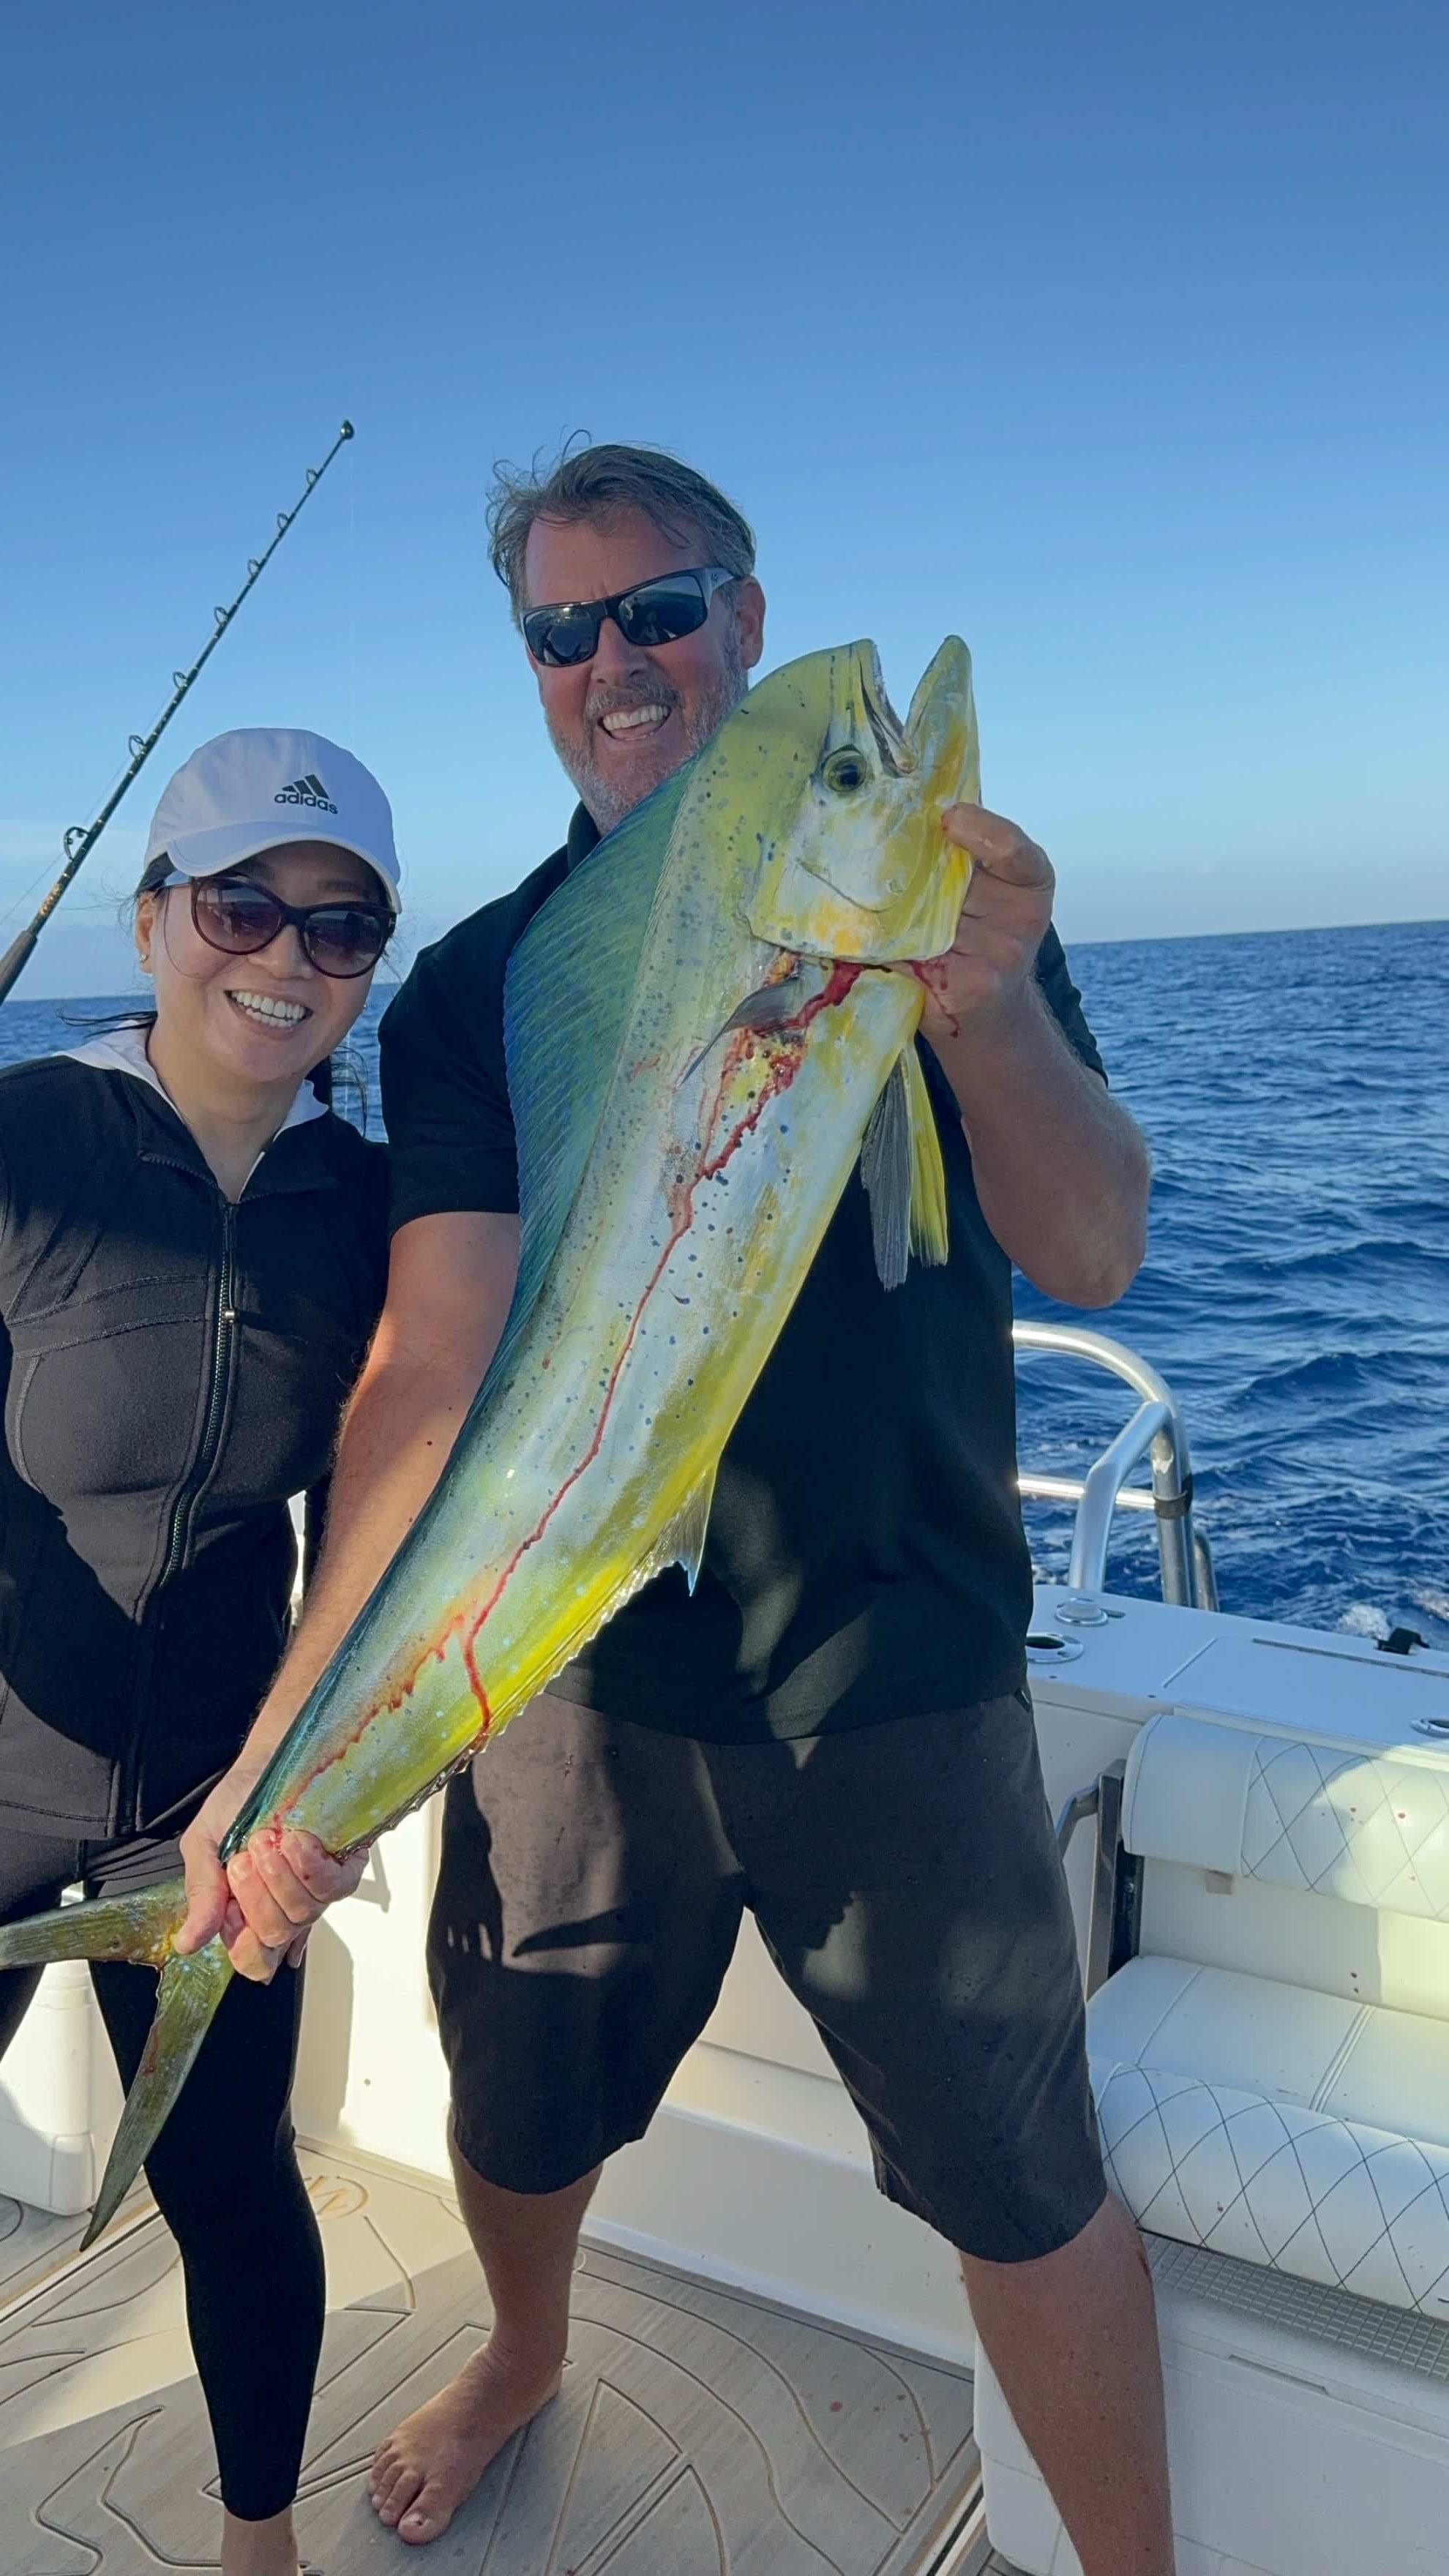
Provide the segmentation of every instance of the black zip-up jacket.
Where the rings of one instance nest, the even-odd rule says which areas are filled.
[[[296,1552],[287,1500],[325,1478],[344,1400],[360,1366],[383,1295],[386,1262],[385,1155],[329,1111],[283,1129],[258,1162],[238,1203],[228,1203],[179,1115],[137,1074],[56,1056],[0,1072],[0,1374],[6,1387],[0,1465],[0,1814],[58,1822],[86,1840],[128,1835],[158,1825],[232,1760],[273,1674],[284,1642]]]

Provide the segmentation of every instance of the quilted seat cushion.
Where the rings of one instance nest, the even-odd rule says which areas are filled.
[[[1449,2023],[1159,1956],[1131,1960],[1088,2006],[1092,2070],[1109,2179],[1140,2222],[1158,2233],[1439,2319],[1449,2316]]]
[[[1167,1710],[1140,1729],[1128,1762],[1122,1833],[1128,1849],[1145,1857],[1176,1861],[1433,1921],[1449,1921],[1449,1762],[1440,1748],[1379,1754],[1345,1745],[1259,1732],[1233,1721]]]

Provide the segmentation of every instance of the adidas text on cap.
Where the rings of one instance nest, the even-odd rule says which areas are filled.
[[[179,875],[207,878],[280,846],[303,840],[328,843],[351,852],[374,869],[393,914],[400,910],[399,871],[390,805],[377,780],[350,753],[315,732],[248,727],[223,733],[201,746],[167,783],[153,818],[145,855],[146,867],[164,853]]]

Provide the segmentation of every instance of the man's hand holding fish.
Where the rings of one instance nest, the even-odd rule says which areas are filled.
[[[1120,1297],[1135,1275],[1144,1254],[1148,1165],[1141,1135],[1068,1043],[1044,999],[1036,967],[1051,921],[1056,879],[1049,857],[1017,824],[974,803],[948,807],[942,823],[948,839],[971,855],[973,866],[953,944],[918,968],[928,996],[921,1027],[952,1087],[966,1127],[977,1194],[997,1242],[1038,1286],[1065,1303],[1099,1307]]]

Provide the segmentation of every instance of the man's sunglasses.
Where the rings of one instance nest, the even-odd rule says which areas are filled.
[[[294,927],[310,965],[330,978],[349,979],[362,975],[378,962],[394,925],[389,910],[363,901],[332,900],[297,908],[284,903],[264,885],[238,875],[189,880],[173,875],[168,884],[189,883],[192,921],[201,938],[218,952],[241,956],[259,952],[271,944],[286,924]]]
[[[690,568],[646,581],[618,594],[589,602],[568,602],[542,606],[525,612],[520,623],[529,651],[536,661],[547,666],[573,666],[590,660],[597,651],[603,621],[612,618],[629,644],[639,647],[663,646],[699,629],[705,623],[715,590],[742,576],[724,567]]]

